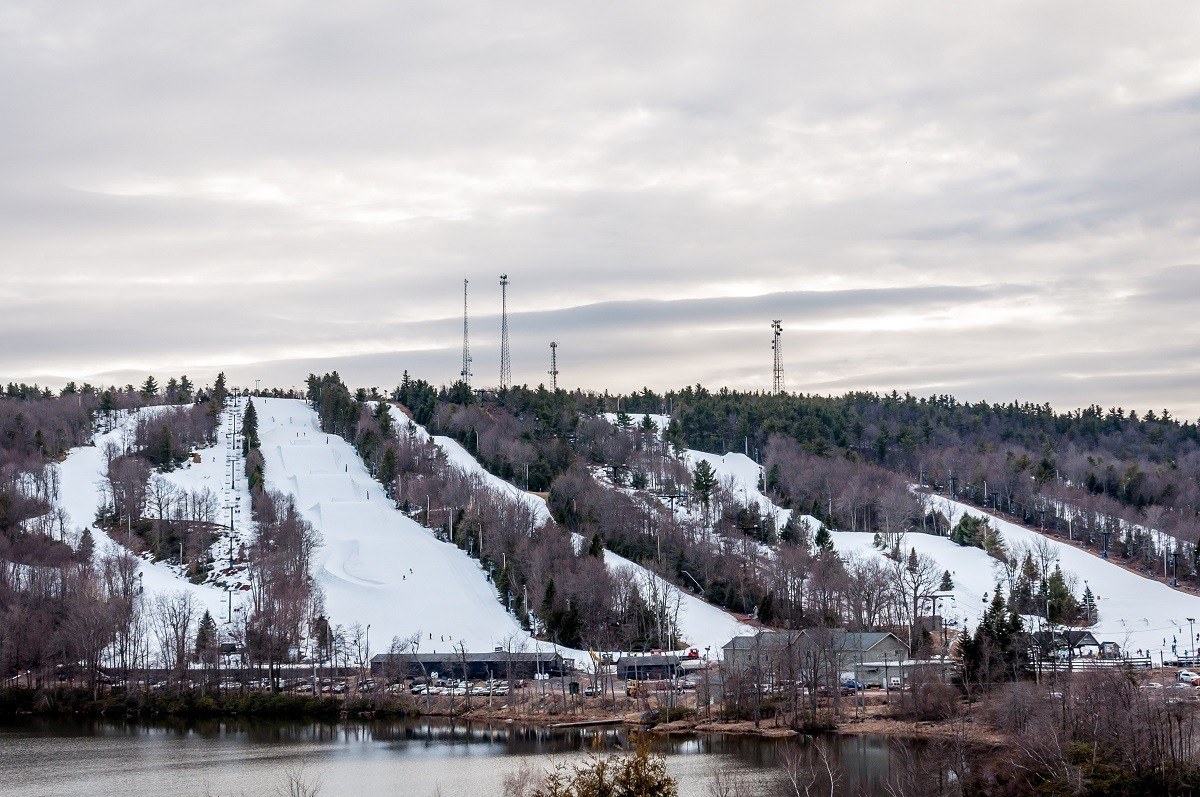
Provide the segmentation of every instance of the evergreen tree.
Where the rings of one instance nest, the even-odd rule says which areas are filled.
[[[386,494],[389,498],[393,496],[395,489],[396,480],[399,474],[398,458],[394,446],[388,445],[385,450],[381,458],[378,475],[379,480],[383,484]]]
[[[825,553],[833,550],[834,546],[831,534],[828,527],[822,523],[815,536],[814,541],[818,553]]]
[[[604,547],[602,538],[600,536],[599,532],[594,533],[589,546],[588,555],[594,557],[599,558],[603,558]]]
[[[1067,588],[1064,576],[1060,567],[1056,565],[1055,570],[1047,580],[1048,620],[1053,623],[1073,623],[1078,613],[1078,604],[1075,598]]]
[[[762,623],[766,625],[773,624],[775,617],[773,592],[769,591],[764,594],[757,607],[757,619]]]
[[[1085,611],[1088,625],[1093,623],[1097,620],[1095,597],[1090,588],[1090,585],[1085,585],[1082,604]]]
[[[159,388],[153,375],[149,375],[141,387],[141,394],[144,399],[149,400],[156,396]]]
[[[217,626],[209,611],[206,610],[198,626],[195,644],[195,660],[203,660],[208,653],[216,648],[219,639]]]
[[[85,528],[81,535],[77,552],[80,563],[90,565],[92,561],[94,549],[94,540],[90,529]]]
[[[945,570],[942,577],[939,587],[939,592],[948,592],[954,590],[954,583],[951,574],[949,570]]]
[[[193,400],[194,394],[194,385],[186,375],[180,376],[179,385],[179,400],[185,403],[189,403]]]
[[[243,453],[248,454],[250,450],[260,448],[260,440],[258,434],[258,426],[256,409],[253,401],[248,401],[246,409],[243,415],[243,421],[241,429],[241,433],[243,440]]]
[[[155,459],[161,468],[165,470],[173,470],[176,455],[172,433],[169,425],[165,424],[161,428],[158,437],[158,443],[156,448]]]
[[[717,483],[715,472],[706,460],[699,460],[695,468],[693,478],[693,491],[699,496],[707,517],[712,493]]]

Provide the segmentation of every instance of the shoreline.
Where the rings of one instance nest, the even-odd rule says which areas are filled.
[[[688,716],[665,720],[641,710],[593,711],[580,713],[514,712],[504,708],[473,707],[467,710],[463,704],[439,706],[425,710],[409,702],[391,701],[373,704],[368,700],[346,701],[328,698],[302,698],[262,693],[255,697],[233,696],[217,700],[209,696],[158,696],[132,695],[121,698],[93,700],[76,692],[41,693],[23,688],[16,694],[10,690],[0,702],[0,722],[36,719],[91,719],[114,722],[221,721],[281,721],[319,724],[362,723],[434,719],[456,722],[530,726],[542,729],[566,731],[608,727],[642,731],[653,736],[688,735],[712,735],[779,740],[810,736],[833,735],[850,736],[869,735],[911,740],[942,740],[994,747],[1006,742],[1004,735],[967,717],[933,722],[888,716],[881,705],[857,718],[845,717],[828,724],[802,730],[777,724],[772,720],[761,721],[757,728],[752,720],[726,720]]]

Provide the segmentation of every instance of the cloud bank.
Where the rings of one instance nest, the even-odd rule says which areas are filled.
[[[393,386],[404,368],[438,383],[452,380],[460,367],[462,277],[471,281],[476,383],[498,380],[499,273],[509,273],[514,380],[534,384],[547,378],[549,340],[558,340],[563,385],[618,389],[704,384],[766,389],[770,383],[769,319],[783,318],[788,387],[808,392],[878,389],[1079,406],[1093,402],[1200,415],[1199,206],[1200,59],[1193,44],[1200,8],[1186,2],[1136,9],[1126,4],[689,4],[361,3],[149,4],[117,1],[86,10],[63,2],[10,2],[0,12],[0,266],[0,378],[56,380],[186,372],[205,378],[223,367],[238,379],[296,385],[311,369],[338,368],[356,384]]]

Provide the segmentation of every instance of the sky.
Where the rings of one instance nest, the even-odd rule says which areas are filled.
[[[185,372],[202,382],[223,368],[235,384],[299,385],[309,372],[336,369],[353,385],[394,387],[404,369],[436,384],[452,382],[461,367],[463,278],[469,278],[475,385],[499,382],[500,274],[508,273],[513,380],[548,383],[549,341],[558,341],[560,386],[617,391],[697,384],[761,390],[771,387],[771,319],[782,319],[786,388],[822,394],[862,389],[1049,403],[1062,410],[1096,403],[1200,417],[1200,18],[1196,2],[815,3],[211,2],[207,3],[5,1],[0,17],[0,380],[127,382]]]

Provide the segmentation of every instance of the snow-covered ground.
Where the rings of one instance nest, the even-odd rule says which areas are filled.
[[[1127,570],[1078,547],[1053,540],[975,508],[937,495],[930,496],[934,507],[957,520],[965,513],[987,517],[1011,548],[1020,545],[1031,547],[1039,541],[1048,543],[1065,575],[1076,578],[1075,595],[1081,595],[1085,581],[1096,596],[1098,620],[1091,630],[1101,641],[1117,641],[1125,652],[1148,651],[1156,660],[1160,653],[1167,659],[1173,657],[1172,644],[1180,654],[1190,649],[1188,617],[1200,618],[1200,598]],[[978,623],[998,581],[1004,580],[1000,563],[978,548],[960,546],[943,537],[917,533],[906,534],[900,546],[932,556],[943,570],[950,570],[954,583],[952,597],[939,601],[938,612],[972,628]],[[721,482],[767,510],[777,512],[781,526],[789,512],[776,506],[758,490],[759,466],[741,453],[729,453],[724,456],[689,450],[683,453],[691,470],[700,459],[710,463]],[[844,556],[884,559],[883,553],[873,546],[873,533],[830,531],[836,549]],[[813,530],[821,525],[814,517],[803,516]]]
[[[109,432],[94,436],[94,445],[71,449],[64,461],[58,465],[60,482],[58,503],[68,514],[72,527],[77,530],[92,528],[97,559],[108,551],[124,548],[125,539],[118,530],[111,536],[93,525],[97,511],[105,502],[106,467],[103,450],[106,443],[112,440],[123,447],[131,436],[138,412],[158,412],[160,408],[152,407],[128,413]],[[186,591],[218,621],[226,620],[229,597],[225,591],[209,585],[194,585],[182,576],[179,566],[161,562],[155,563],[142,559],[138,567],[145,597],[152,601],[156,595]],[[169,475],[174,483],[203,482],[215,477],[219,486],[226,471],[224,442],[223,438],[214,448],[201,450],[202,464],[188,466]],[[240,609],[239,595],[233,594],[234,612]],[[226,503],[231,499],[226,487],[220,494]]]
[[[294,496],[302,513],[323,536],[323,544],[314,555],[313,573],[324,592],[327,613],[333,625],[369,624],[373,651],[386,650],[394,637],[420,636],[420,652],[446,652],[462,641],[469,651],[488,651],[501,644],[512,634],[529,639],[514,617],[506,612],[479,564],[456,546],[438,540],[433,533],[396,509],[366,469],[353,447],[343,439],[320,431],[315,411],[299,400],[255,398],[267,486]]]
[[[1127,651],[1148,650],[1156,659],[1160,653],[1167,659],[1173,656],[1172,645],[1181,653],[1194,647],[1188,644],[1189,630],[1187,617],[1200,618],[1200,597],[1172,588],[1161,582],[1138,575],[1079,547],[1057,541],[943,496],[934,495],[930,498],[945,514],[952,510],[956,519],[964,513],[987,516],[1010,547],[1020,544],[1030,546],[1041,540],[1047,541],[1058,556],[1058,563],[1065,574],[1073,574],[1079,581],[1076,594],[1082,591],[1085,579],[1095,595],[1099,620],[1091,630],[1102,641],[1116,641]],[[910,534],[908,540],[928,535]],[[946,545],[957,547],[948,541],[944,540]]]
[[[732,615],[685,591],[678,590],[681,601],[678,624],[679,632],[689,647],[701,649],[710,648],[718,655],[720,648],[734,636],[753,632],[752,628]],[[526,492],[486,471],[480,463],[453,439],[438,436],[433,438],[434,442],[445,450],[449,461],[463,472],[478,474],[495,488],[513,495],[514,499],[526,503],[542,519],[550,521],[550,512],[544,499],[537,495]],[[606,549],[604,556],[605,563],[609,570],[631,568],[643,585],[651,578],[661,586],[666,582],[645,568]],[[392,409],[397,422],[408,422],[401,412]],[[585,542],[576,537],[576,544],[581,546]]]
[[[168,473],[151,475],[166,480],[181,492],[199,493],[205,490],[211,491],[218,501],[214,520],[225,528],[209,550],[215,561],[208,582],[222,589],[240,590],[249,584],[248,570],[241,549],[253,542],[254,530],[251,512],[251,499],[245,473],[245,458],[241,450],[240,437],[235,437],[235,431],[240,433],[243,415],[249,399],[241,396],[230,399],[222,413],[215,446],[196,450],[201,462],[185,461],[184,465]],[[233,555],[231,564],[229,525],[232,516],[233,525],[232,545]]]
[[[652,413],[648,415],[660,434],[668,427],[671,419],[669,415],[657,414]],[[636,429],[640,429],[647,413],[625,413],[630,417],[632,424],[631,428]],[[603,413],[602,417],[611,424],[616,425],[618,421],[618,413]]]
[[[460,444],[451,438],[443,436],[433,436],[432,441],[445,452],[449,463],[466,474],[476,474],[483,478],[490,488],[511,497],[515,501],[525,504],[531,510],[538,524],[550,521],[551,517],[546,501],[538,496],[520,489],[515,485],[492,474],[482,467],[474,457]]]

